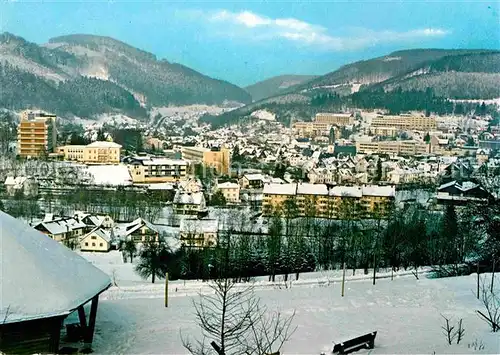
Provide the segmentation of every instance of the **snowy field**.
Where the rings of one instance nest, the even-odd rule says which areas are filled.
[[[427,279],[423,269],[419,281],[409,272],[399,272],[391,282],[389,273],[380,273],[376,285],[372,285],[370,277],[359,270],[352,277],[352,270],[347,270],[346,297],[340,295],[341,271],[301,274],[298,281],[292,281],[292,286],[287,288],[281,280],[271,284],[265,277],[255,280],[256,293],[271,311],[280,311],[286,314],[296,311],[294,322],[298,329],[282,350],[282,354],[319,354],[323,351],[330,353],[334,343],[374,331],[378,332],[372,354],[390,354],[476,353],[489,354],[500,353],[500,334],[491,333],[486,324],[476,315],[475,310],[483,308],[474,295],[476,275],[443,279]],[[182,345],[180,333],[196,337],[200,332],[195,322],[192,302],[200,297],[198,293],[210,292],[207,284],[200,281],[173,281],[169,283],[169,308],[164,307],[164,281],[154,285],[142,280],[134,273],[132,264],[123,264],[119,252],[105,254],[81,253],[92,263],[110,275],[114,274],[117,285],[101,295],[94,344],[95,354],[187,354]],[[460,345],[448,346],[441,328],[443,321],[441,314],[456,321],[462,317],[466,335]],[[485,345],[483,350],[474,347],[474,343]]]

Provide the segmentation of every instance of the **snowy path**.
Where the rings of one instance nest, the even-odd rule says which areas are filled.
[[[324,272],[320,272],[301,274],[299,280],[295,280],[295,274],[289,274],[291,281],[285,284],[283,280],[283,275],[276,275],[276,282],[268,282],[266,277],[258,277],[252,284],[256,290],[277,289],[282,289],[302,287],[332,287],[336,285],[340,286],[342,279],[342,271],[328,271]],[[160,280],[157,284],[148,284],[121,286],[118,281],[118,287],[112,287],[100,297],[104,300],[133,299],[142,298],[164,298],[165,288],[164,281]],[[169,297],[195,296],[201,293],[204,294],[212,292],[207,282],[202,282],[194,280],[187,281],[171,281],[169,284]],[[358,275],[346,275],[346,283],[357,281],[372,281],[373,274],[365,275],[358,271]],[[409,277],[414,278],[412,270],[398,272],[394,274],[396,279],[402,277]],[[382,273],[377,273],[376,280],[391,279],[391,272],[386,272]],[[429,268],[419,271],[421,277],[429,273]],[[235,285],[238,287],[248,287],[247,282]]]

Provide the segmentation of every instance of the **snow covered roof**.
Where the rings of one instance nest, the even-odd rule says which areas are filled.
[[[365,196],[377,196],[394,197],[396,193],[395,188],[394,186],[363,186],[362,189],[362,194]]]
[[[175,194],[173,202],[175,204],[192,204],[199,205],[203,203],[204,197],[202,192],[195,192],[191,193],[179,190]]]
[[[356,186],[336,186],[331,188],[329,192],[330,196],[337,196],[356,197],[362,197],[362,190],[360,187]]]
[[[9,186],[13,186],[16,188],[22,188],[23,184],[30,178],[23,176],[14,177],[12,176],[7,176],[5,180],[4,185]]]
[[[297,194],[316,195],[328,195],[328,189],[326,185],[322,184],[317,184],[303,183],[297,185]]]
[[[96,228],[84,236],[82,239],[83,240],[93,235],[96,235],[100,237],[109,243],[111,240],[111,235],[106,231],[101,228],[97,227],[99,228]]]
[[[132,180],[128,168],[124,165],[91,165],[86,167],[87,171],[90,173],[93,178],[96,185],[109,185],[113,186],[126,185],[132,185]]]
[[[180,232],[191,233],[217,233],[219,228],[218,220],[214,219],[182,219],[180,223]]]
[[[263,175],[261,174],[245,174],[244,176],[247,180],[251,181],[260,180],[258,181],[263,181],[265,179]]]
[[[113,142],[103,141],[97,141],[87,145],[87,147],[96,148],[120,148],[123,147],[119,144]]]
[[[136,231],[144,226],[157,233],[158,233],[158,230],[155,225],[150,222],[139,217],[130,223],[125,226],[125,231],[126,229],[125,236],[126,236],[130,235]]]
[[[284,184],[280,184],[270,183],[272,184],[268,184],[264,185],[263,192],[265,194],[286,195],[295,195],[297,187],[297,184],[293,183]]]
[[[109,287],[111,282],[108,276],[71,250],[18,220],[0,211],[0,276],[2,292],[0,292],[0,318],[7,323],[50,317],[66,315],[70,313],[78,307]]]
[[[239,188],[239,185],[237,183],[227,182],[223,182],[225,183],[217,184],[217,188],[220,189],[234,189]]]
[[[34,226],[36,228],[42,227],[47,230],[50,234],[55,235],[65,233],[77,229],[87,227],[84,223],[78,221],[74,218],[59,218],[59,219],[47,221],[44,221]]]
[[[151,158],[148,160],[142,160],[142,164],[145,165],[159,165],[178,166],[187,166],[188,164],[186,160],[178,159],[158,158]]]
[[[147,188],[150,190],[173,190],[174,188],[173,184],[171,183],[155,183],[147,185]]]

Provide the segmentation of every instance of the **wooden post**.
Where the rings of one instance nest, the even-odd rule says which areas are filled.
[[[61,318],[55,318],[51,323],[50,337],[49,348],[49,352],[52,353],[59,353],[60,337],[61,328],[63,323],[63,319]]]
[[[374,254],[373,269],[374,267],[373,274],[373,285],[375,285],[376,281],[376,253],[374,250]]]
[[[90,348],[92,344],[94,333],[96,316],[97,312],[98,304],[98,300],[99,296],[97,294],[92,300],[91,304],[91,308],[89,318],[89,323],[87,328],[85,332],[85,336],[84,340],[85,346],[86,347]]]
[[[168,305],[168,280],[169,278],[168,273],[166,273],[165,278],[165,306],[167,309]]]
[[[346,266],[346,265],[344,261],[343,268],[343,272],[342,283],[341,292],[341,296],[344,297],[345,284],[345,280]]]
[[[78,307],[78,312],[80,324],[81,327],[84,331],[86,328],[86,317],[84,307],[83,305],[82,305]]]
[[[480,285],[480,278],[479,274],[480,276],[479,270],[480,272],[479,265],[479,261],[477,264],[477,299],[479,299]]]
[[[496,260],[494,255],[493,259],[492,272],[491,285],[490,290],[492,294],[494,290],[494,280],[495,274]]]

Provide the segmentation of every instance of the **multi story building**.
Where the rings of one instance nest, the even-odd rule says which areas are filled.
[[[220,191],[223,195],[227,203],[236,203],[240,202],[240,185],[236,183],[228,182],[218,184],[217,185],[216,189]]]
[[[24,111],[21,115],[21,119],[18,128],[18,154],[22,157],[39,157],[45,154],[54,152],[56,144],[56,117],[57,116],[41,112]]]
[[[206,206],[206,203],[203,192],[189,192],[179,189],[176,193],[173,200],[173,210],[175,214],[180,215],[195,215],[202,216],[207,214],[208,210]]]
[[[87,164],[120,164],[121,145],[113,142],[103,141],[97,141],[87,145],[72,145],[62,146],[57,148],[58,153],[63,155],[64,160],[76,161]]]
[[[217,173],[223,175],[230,175],[231,169],[230,150],[224,147],[220,148],[214,148],[210,149],[202,147],[182,147],[181,152],[183,159],[196,163],[202,163],[204,166],[214,168]]]
[[[180,221],[180,241],[182,246],[196,248],[215,247],[217,244],[218,228],[219,230],[218,220],[214,219],[191,219],[185,218]]]
[[[423,142],[411,140],[405,140],[401,141],[356,141],[356,152],[364,154],[377,154],[400,155],[406,155],[408,156],[424,154],[429,154],[431,150],[430,149],[430,144]]]
[[[338,219],[371,217],[375,215],[384,216],[388,211],[395,196],[395,186],[335,186],[330,189],[324,184],[293,184],[265,184],[263,195],[263,216],[270,216],[277,213],[290,213],[298,217],[316,217]]]
[[[354,118],[352,114],[329,113],[317,113],[315,117],[315,122],[318,123],[322,123],[337,126],[346,126],[353,125],[354,123]]]
[[[328,189],[326,185],[320,184],[315,184],[303,183],[297,185],[296,196],[296,202],[299,215],[311,217],[312,216],[323,216],[326,214],[328,207]]]
[[[262,205],[263,215],[270,216],[274,214],[280,214],[285,206],[286,200],[295,201],[295,197],[297,189],[297,184],[265,184],[263,191],[263,200]]]
[[[414,115],[401,115],[397,116],[378,116],[372,119],[371,123],[371,127],[392,127],[396,128],[400,130],[410,130],[429,131],[436,130],[437,126],[436,118],[430,117],[420,116]]]
[[[331,132],[332,127],[336,126],[336,125],[324,122],[316,122],[318,121],[310,122],[305,122],[301,121],[293,124],[293,128],[297,136],[305,137],[329,136]],[[335,138],[340,138],[340,130],[336,128],[333,132]]]
[[[149,157],[137,157],[132,159],[128,164],[128,168],[131,176],[134,183],[155,183],[174,182],[186,179],[187,171],[187,161],[180,159],[154,158]]]
[[[395,127],[378,127],[374,126],[376,127],[369,127],[368,131],[373,135],[383,136],[390,137],[394,137],[398,135],[399,129]]]

